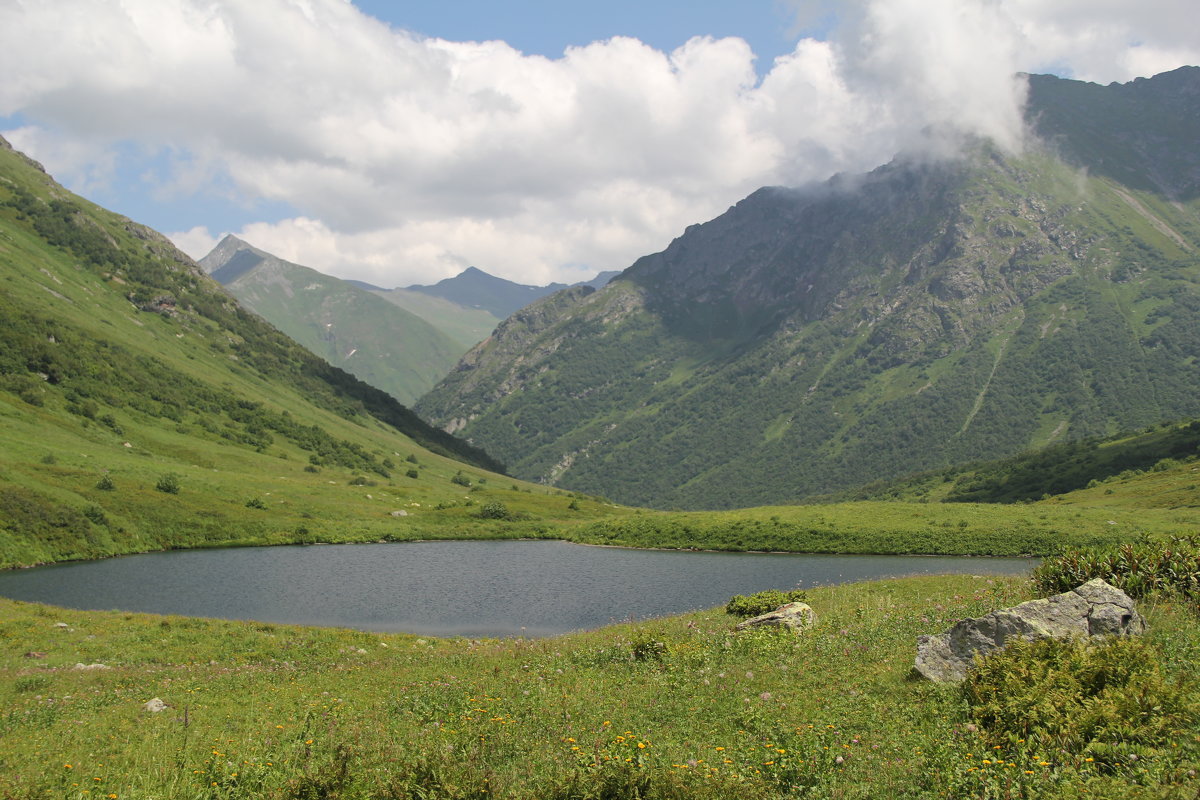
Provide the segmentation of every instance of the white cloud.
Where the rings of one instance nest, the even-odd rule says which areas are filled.
[[[122,142],[173,155],[162,194],[203,192],[288,203],[300,213],[295,219],[246,225],[237,233],[284,258],[383,285],[430,282],[472,264],[526,283],[579,277],[568,265],[618,269],[662,246],[688,224],[710,218],[761,184],[818,180],[838,170],[865,170],[950,127],[984,133],[1019,147],[1022,87],[1012,73],[1055,66],[1092,80],[1120,80],[1200,60],[1200,42],[1187,2],[1149,0],[1133,13],[1119,0],[855,0],[830,5],[840,22],[827,41],[804,39],[759,82],[748,45],[738,39],[695,38],[670,54],[621,37],[570,49],[559,60],[524,55],[501,42],[462,43],[418,38],[364,16],[344,0],[18,0],[0,6],[0,115],[20,112],[30,124],[11,137],[60,177],[85,190],[112,178],[114,148]],[[217,234],[201,226],[173,237],[193,255]]]
[[[197,261],[211,251],[219,241],[219,237],[215,236],[204,226],[196,226],[186,231],[167,233],[174,245]]]

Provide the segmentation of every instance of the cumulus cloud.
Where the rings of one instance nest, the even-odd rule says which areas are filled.
[[[1042,2],[1035,0],[853,0],[835,5],[838,26],[823,40],[804,38],[759,79],[749,47],[741,39],[696,38],[667,54],[631,38],[616,38],[569,49],[558,59],[526,55],[501,42],[456,42],[421,38],[367,17],[345,0],[17,0],[0,6],[0,114],[20,113],[29,124],[9,137],[74,186],[85,190],[111,177],[113,152],[122,144],[175,154],[157,191],[176,194],[212,190],[291,205],[299,215],[277,223],[247,223],[237,234],[284,258],[382,285],[430,282],[472,265],[524,282],[580,279],[582,271],[621,268],[765,183],[805,183],[842,170],[865,170],[949,131],[981,132],[1012,148],[1020,147],[1023,86],[1013,73],[1049,65],[1089,79],[1125,79],[1200,59],[1186,3],[1149,0],[1133,19],[1117,0]],[[198,257],[219,234],[200,225],[173,237]]]

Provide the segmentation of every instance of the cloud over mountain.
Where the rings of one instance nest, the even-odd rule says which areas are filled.
[[[991,135],[1012,148],[1020,145],[1023,90],[1015,71],[1070,67],[1080,77],[1112,81],[1200,59],[1200,43],[1185,2],[1145,2],[1134,20],[1119,2],[1043,4],[1027,0],[866,0],[837,4],[838,23],[826,40],[803,38],[759,77],[749,45],[739,39],[694,38],[669,54],[623,37],[569,49],[558,59],[523,54],[502,42],[458,42],[421,38],[368,17],[344,0],[63,0],[50,4],[18,1],[0,8],[0,114],[19,114],[26,124],[4,134],[78,187],[103,183],[117,154],[133,152],[160,165],[146,189],[168,196],[203,194],[242,203],[263,200],[286,203],[297,212],[292,219],[248,225],[238,233],[275,254],[342,274],[392,286],[452,273],[471,263],[526,283],[577,279],[570,265],[617,269],[664,244],[687,224],[711,217],[758,185],[819,180],[838,170],[867,170],[901,148],[943,143],[948,127]],[[222,232],[201,227],[175,237],[197,255]]]

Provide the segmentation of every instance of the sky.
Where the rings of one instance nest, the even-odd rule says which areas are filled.
[[[662,249],[689,225],[710,219],[762,185],[799,185],[876,167],[903,151],[948,156],[963,134],[987,136],[1014,152],[1024,147],[1022,72],[1044,72],[1107,84],[1200,63],[1200,31],[1191,0],[705,0],[442,0],[435,2],[348,0],[0,0],[0,133],[82,196],[164,232],[193,257],[203,256],[228,232],[293,262],[387,287],[432,283],[472,266],[521,283],[574,282]]]

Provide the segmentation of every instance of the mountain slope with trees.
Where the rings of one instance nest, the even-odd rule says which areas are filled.
[[[1200,140],[1200,68],[1185,68],[1147,81],[1102,87],[1033,75],[1028,114],[1041,140],[1021,154],[1007,154],[984,142],[968,142],[960,159],[933,162],[901,158],[864,176],[840,176],[819,187],[759,190],[710,223],[692,227],[664,251],[641,259],[601,291],[582,287],[544,299],[511,317],[417,405],[424,416],[503,457],[516,474],[647,506],[709,508],[789,502],[874,480],[1200,415],[1200,323],[1200,218],[1194,153],[1180,152],[1184,142]],[[1056,114],[1058,103],[1077,110]]]

